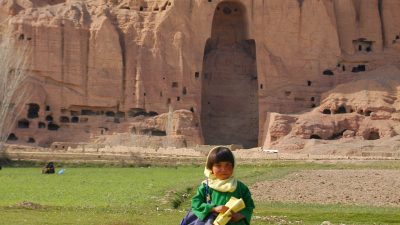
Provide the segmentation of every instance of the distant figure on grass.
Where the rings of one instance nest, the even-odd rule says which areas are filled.
[[[43,166],[42,173],[43,174],[53,174],[55,173],[55,169],[54,164],[53,162],[49,162],[44,168]]]
[[[252,214],[255,207],[251,194],[247,186],[238,180],[233,176],[233,172],[235,164],[234,156],[230,149],[226,147],[219,146],[211,149],[208,155],[204,173],[207,179],[198,187],[196,195],[192,199],[191,209],[182,221],[180,225],[223,225],[227,224],[232,225],[249,225],[251,220]],[[241,209],[235,208],[231,203],[241,201]]]

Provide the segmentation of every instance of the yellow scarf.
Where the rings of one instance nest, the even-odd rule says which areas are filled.
[[[205,168],[204,172],[205,176],[209,179],[203,181],[203,183],[207,183],[207,181],[208,180],[208,186],[213,189],[222,192],[233,192],[236,190],[237,186],[237,180],[233,175],[229,178],[225,180],[221,180],[215,177],[215,176],[210,169]]]
[[[236,190],[237,186],[237,179],[232,175],[230,178],[223,180],[218,179],[212,172],[211,170],[206,167],[205,166],[204,174],[207,178],[207,180],[203,181],[203,183],[207,183],[208,180],[208,186],[213,189],[222,192],[233,192]],[[214,147],[216,148],[211,149],[207,157],[207,159],[206,164],[208,160],[208,158],[211,152],[218,148],[219,147]]]

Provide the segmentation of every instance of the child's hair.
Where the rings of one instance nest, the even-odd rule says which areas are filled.
[[[233,168],[235,164],[235,162],[233,154],[230,149],[226,147],[221,146],[219,147],[213,148],[210,152],[207,159],[206,167],[211,170],[213,166],[215,163],[224,162],[228,162],[232,163]]]

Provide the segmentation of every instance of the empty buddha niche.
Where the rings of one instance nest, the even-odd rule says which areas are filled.
[[[257,146],[258,142],[258,84],[256,62],[256,42],[248,38],[247,17],[246,9],[242,4],[235,2],[222,2],[216,8],[213,20],[211,35],[206,44],[204,52],[202,77],[202,106],[201,113],[202,131],[205,143],[210,145],[231,144],[237,144],[242,145],[247,148]]]

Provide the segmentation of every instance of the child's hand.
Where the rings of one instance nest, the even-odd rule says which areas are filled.
[[[245,216],[243,214],[239,213],[233,213],[231,219],[232,222],[236,222],[241,220],[245,218]]]
[[[225,213],[229,208],[224,205],[219,206],[215,207],[212,209],[212,212],[219,213]]]

